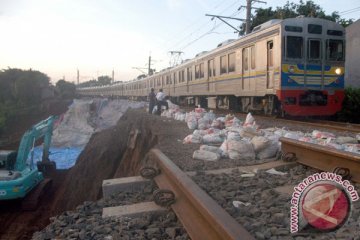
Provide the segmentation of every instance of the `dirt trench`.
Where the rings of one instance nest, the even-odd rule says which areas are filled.
[[[101,186],[104,179],[123,177],[138,175],[142,163],[147,152],[158,143],[158,137],[154,135],[152,130],[158,118],[153,118],[143,113],[142,110],[128,110],[118,122],[116,126],[94,134],[77,160],[76,165],[69,170],[65,171],[58,171],[50,176],[54,180],[54,184],[51,190],[43,199],[39,208],[33,212],[20,212],[18,203],[10,203],[4,206],[0,206],[0,239],[30,239],[33,233],[45,227],[49,222],[49,218],[65,211],[72,210],[85,201],[94,201],[100,199],[102,196]]]

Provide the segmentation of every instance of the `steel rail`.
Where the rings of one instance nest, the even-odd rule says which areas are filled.
[[[350,170],[351,179],[356,182],[360,182],[360,155],[338,150],[323,146],[315,144],[309,143],[287,138],[282,137],[278,140],[281,142],[281,146],[283,154],[287,154],[290,153],[296,157],[296,161],[302,164],[324,171],[332,172],[337,168],[346,168]]]
[[[254,239],[247,230],[243,227],[233,218],[181,170],[167,157],[158,149],[152,149],[148,155],[150,162],[155,163],[160,172],[154,179],[160,189],[164,189],[171,190],[175,195],[175,201],[171,206],[171,207],[182,223],[191,239],[196,240],[203,240],[201,239],[211,240],[220,239],[218,240],[243,239]]]

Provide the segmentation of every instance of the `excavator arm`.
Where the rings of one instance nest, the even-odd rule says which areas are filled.
[[[43,145],[44,143],[43,152],[42,163],[45,164],[49,162],[48,155],[49,157],[49,150],[51,142],[54,120],[54,116],[50,116],[50,117],[42,121],[35,125],[24,134],[21,140],[17,155],[15,166],[14,170],[19,171],[23,171],[26,167],[26,162],[29,156],[31,150],[35,144],[36,140],[41,139],[39,138],[44,138]]]

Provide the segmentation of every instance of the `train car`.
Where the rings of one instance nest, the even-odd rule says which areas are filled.
[[[188,60],[172,68],[165,69],[160,72],[145,78],[122,83],[123,91],[116,90],[110,93],[116,96],[142,98],[146,97],[152,87],[157,91],[161,88],[176,102],[190,102],[214,108],[225,108],[247,112],[256,110],[262,111],[266,114],[286,114],[296,116],[322,116],[333,115],[341,109],[344,93],[345,30],[341,25],[324,19],[299,17],[281,20],[272,20],[254,28],[253,32],[236,40],[229,40],[220,44],[213,50],[199,53],[192,59]],[[106,87],[91,90],[103,96]],[[79,91],[85,93],[86,88]]]

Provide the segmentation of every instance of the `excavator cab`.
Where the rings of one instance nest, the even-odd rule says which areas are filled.
[[[50,115],[50,117],[40,122],[27,131],[26,131],[21,140],[19,148],[17,152],[13,151],[0,151],[0,200],[8,200],[20,198],[24,198],[23,203],[24,209],[30,210],[37,206],[39,196],[44,192],[51,183],[51,179],[45,179],[43,173],[57,168],[54,162],[49,161],[49,149],[51,141],[53,128],[54,117]],[[43,152],[42,161],[37,163],[38,167],[34,164],[33,148],[38,140],[43,140]]]

